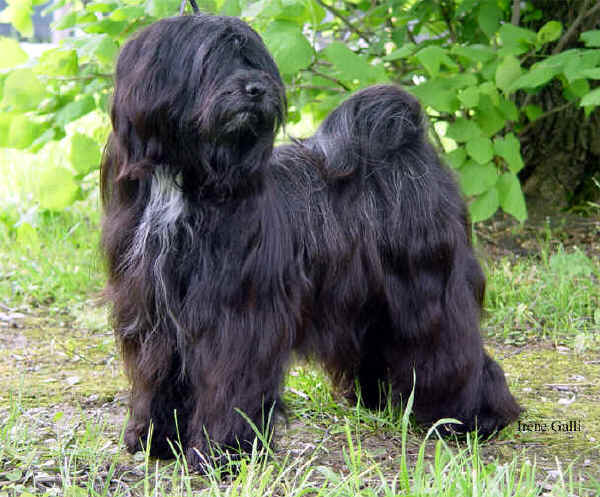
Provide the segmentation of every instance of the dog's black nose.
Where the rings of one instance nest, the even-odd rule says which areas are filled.
[[[258,81],[251,81],[246,84],[245,90],[248,95],[253,98],[258,98],[262,96],[265,92],[266,88],[264,84]]]

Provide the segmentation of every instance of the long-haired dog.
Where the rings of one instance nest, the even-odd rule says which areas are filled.
[[[455,417],[464,424],[453,426],[457,431],[478,429],[485,436],[515,420],[520,409],[508,389],[501,368],[484,353],[479,332],[479,318],[484,292],[484,277],[471,248],[465,205],[455,183],[426,139],[420,107],[414,98],[394,86],[377,86],[358,92],[333,112],[311,139],[273,150],[273,141],[287,109],[279,71],[258,35],[238,18],[197,15],[160,20],[125,44],[118,60],[111,116],[113,127],[100,170],[104,215],[102,241],[110,276],[105,294],[112,303],[114,325],[131,385],[131,415],[124,439],[129,451],[141,449],[153,425],[150,453],[158,457],[172,457],[172,444],[181,443],[192,466],[203,467],[214,443],[218,448],[250,450],[256,437],[251,424],[263,430],[270,411],[283,408],[279,390],[292,352],[320,359],[336,383],[350,394],[358,384],[361,398],[368,407],[378,407],[390,391],[394,403],[407,399],[414,386],[416,419],[427,424],[443,417]]]

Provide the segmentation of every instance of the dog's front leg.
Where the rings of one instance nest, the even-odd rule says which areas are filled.
[[[151,423],[153,427],[150,451],[151,455],[158,457],[172,457],[172,453],[165,439],[168,435],[172,442],[176,441],[174,434],[173,405],[164,400],[167,390],[176,387],[165,383],[164,378],[171,362],[171,355],[161,342],[155,343],[148,341],[142,346],[137,340],[122,339],[121,343],[126,371],[131,383],[131,388],[129,404],[130,416],[124,435],[124,442],[129,452],[134,453],[143,449],[149,441],[149,432]]]
[[[188,374],[193,384],[194,406],[187,423],[186,454],[190,466],[196,470],[206,472],[211,466],[238,458],[241,454],[251,452],[255,442],[259,449],[272,435],[273,416],[283,409],[280,391],[290,348],[282,323],[277,321],[277,316],[257,312],[255,316],[241,314],[229,319],[218,335],[202,339],[195,347],[193,353],[194,374]]]
[[[153,393],[152,383],[145,380],[143,376],[133,377],[129,371],[133,366],[126,362],[126,367],[132,382],[129,404],[130,416],[124,435],[124,442],[128,451],[132,454],[143,449],[142,444],[147,438],[150,421],[150,412]]]

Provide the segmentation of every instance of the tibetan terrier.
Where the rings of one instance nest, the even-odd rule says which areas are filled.
[[[199,14],[159,20],[124,45],[118,60],[111,115],[113,128],[100,169],[104,212],[102,239],[109,277],[106,293],[131,386],[131,415],[124,440],[132,453],[150,441],[150,454],[162,458],[173,457],[173,447],[180,443],[191,465],[199,470],[211,462],[215,450],[248,452],[257,438],[252,426],[264,431],[271,412],[282,410],[281,388],[292,353],[320,360],[338,387],[374,409],[389,400],[401,404],[414,388],[416,421],[429,424],[447,416],[463,422],[448,429],[491,434],[516,419],[521,409],[510,394],[501,368],[484,352],[478,327],[486,282],[471,247],[467,210],[455,182],[427,139],[421,109],[414,98],[395,86],[376,86],[357,92],[330,114],[312,138],[274,149],[274,138],[286,115],[285,89],[275,63],[258,35],[240,19]]]

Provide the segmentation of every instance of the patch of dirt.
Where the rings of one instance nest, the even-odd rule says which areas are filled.
[[[522,225],[510,216],[499,211],[491,220],[476,224],[475,235],[483,254],[493,259],[505,256],[511,257],[530,256],[536,257],[544,250],[555,250],[560,244],[567,249],[578,247],[590,258],[600,258],[600,213],[596,216],[583,216],[549,209],[540,207],[529,212],[530,216]]]
[[[13,323],[12,333],[0,329],[0,363],[0,405],[7,405],[11,398],[20,398],[23,405],[27,407],[52,406],[68,400],[78,404],[92,401],[104,403],[112,401],[120,390],[126,388],[126,382],[121,370],[121,363],[117,357],[112,334],[108,328],[92,330],[79,327],[76,321],[59,320],[49,316],[24,315]]]

